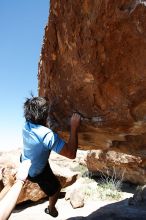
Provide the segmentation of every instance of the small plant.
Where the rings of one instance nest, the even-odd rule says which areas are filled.
[[[119,200],[121,198],[121,194],[120,193],[122,184],[125,171],[122,174],[120,178],[117,178],[117,174],[115,168],[116,167],[113,167],[112,174],[113,175],[109,175],[109,171],[105,172],[107,173],[105,175],[102,171],[101,180],[99,183],[99,187],[100,197],[103,199],[107,199],[109,198]]]
[[[86,176],[86,173],[88,173],[88,171],[87,167],[81,164],[79,164],[73,168],[72,167],[72,171],[77,172],[79,172],[81,176]]]
[[[122,174],[120,178],[118,180],[117,175],[115,168],[114,166],[112,170],[112,171],[107,170],[106,173],[100,172],[100,181],[99,179],[95,181],[92,177],[91,173],[84,178],[86,178],[86,182],[88,185],[85,189],[85,197],[88,198],[95,200],[100,199],[98,198],[105,200],[120,200],[122,196],[121,192],[121,188],[124,175],[124,171]],[[99,177],[99,173],[98,172],[98,177]],[[93,180],[94,182],[94,184],[93,185]],[[111,173],[113,175],[110,175]],[[95,172],[94,175],[95,177]],[[87,180],[88,178],[88,182]],[[109,173],[110,171],[110,174]]]
[[[119,200],[121,197],[120,191],[118,190],[117,189],[113,183],[111,182],[106,182],[104,183],[99,185],[98,189],[99,197],[104,200],[109,199]]]
[[[80,172],[80,176],[84,178],[86,184],[84,186],[84,192],[85,198],[86,200],[90,199],[94,200],[98,200],[99,198],[105,200],[120,200],[122,196],[121,192],[121,188],[125,171],[122,174],[120,178],[117,178],[117,175],[115,167],[112,168],[112,170],[108,170],[104,173],[100,171],[97,171],[97,176],[96,173],[89,172],[86,166],[80,164],[71,169],[76,172]],[[100,174],[100,178],[99,180],[99,172]],[[98,178],[92,178],[94,177],[98,177]]]
[[[97,183],[94,184],[93,179],[92,182],[91,182],[86,186],[84,191],[85,199],[85,200],[92,199],[92,201],[95,200],[97,200],[98,196],[98,190]]]

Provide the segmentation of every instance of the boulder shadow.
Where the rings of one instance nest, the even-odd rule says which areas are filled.
[[[16,206],[12,213],[18,213],[22,211],[27,208],[38,205],[39,204],[41,204],[49,200],[48,199],[46,196],[46,198],[40,199],[40,200],[35,202],[30,200],[28,200],[16,205]]]
[[[18,213],[27,208],[37,205],[41,204],[47,201],[48,201],[48,197],[47,197],[40,199],[40,200],[35,202],[30,200],[22,202],[22,203],[16,205],[16,206],[12,213]],[[65,196],[66,192],[60,192],[59,199],[63,199]]]
[[[68,220],[80,220],[84,219],[91,220],[146,220],[146,211],[145,207],[137,206],[138,207],[134,206],[128,205],[128,199],[126,199],[119,202],[116,202],[102,207],[95,211],[89,215],[85,217],[81,216],[72,217],[67,219]]]

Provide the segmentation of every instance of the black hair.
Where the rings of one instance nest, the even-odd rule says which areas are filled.
[[[33,97],[31,98],[27,98],[25,102],[24,103],[24,116],[26,120],[27,121],[31,122],[35,124],[46,125],[47,120],[49,112],[49,104],[48,100],[44,97]]]

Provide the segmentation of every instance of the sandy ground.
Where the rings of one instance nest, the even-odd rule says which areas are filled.
[[[9,219],[10,220],[45,220],[52,219],[61,220],[65,220],[72,217],[81,216],[87,216],[99,208],[107,204],[107,202],[102,202],[101,204],[101,200],[98,204],[98,201],[91,201],[81,208],[73,209],[69,201],[67,201],[64,199],[59,199],[56,206],[58,210],[59,214],[58,217],[54,218],[48,215],[44,212],[44,209],[47,207],[48,203],[47,201],[43,201],[43,202],[39,204],[35,204],[31,206],[26,207],[19,209],[14,210],[14,211]]]
[[[85,206],[81,208],[73,209],[72,205],[71,205],[69,200],[65,200],[65,198],[61,198],[63,199],[59,199],[56,206],[58,210],[59,214],[58,217],[54,218],[49,215],[47,215],[44,211],[48,204],[48,201],[46,200],[42,200],[42,201],[38,203],[31,202],[27,202],[27,203],[22,205],[18,205],[11,215],[9,219],[10,220],[46,220],[50,219],[62,220],[66,220],[72,217],[85,216],[87,216],[93,212],[106,205],[112,203],[117,202],[115,201],[107,201],[95,200],[97,201],[90,200],[86,201]],[[131,197],[133,195],[130,193],[126,193],[125,196],[125,198]]]

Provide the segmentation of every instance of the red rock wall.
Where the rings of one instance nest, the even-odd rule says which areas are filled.
[[[71,0],[51,0],[50,5],[50,16],[46,27],[39,65],[38,79],[39,81],[39,95],[46,96],[49,98],[51,105],[51,112],[57,129],[61,131],[61,137],[68,138],[68,131],[69,119],[73,111],[79,111],[83,117],[82,124],[80,129],[79,142],[83,149],[92,148],[113,149],[117,151],[128,152],[131,154],[146,155],[146,1],[134,0]]]

